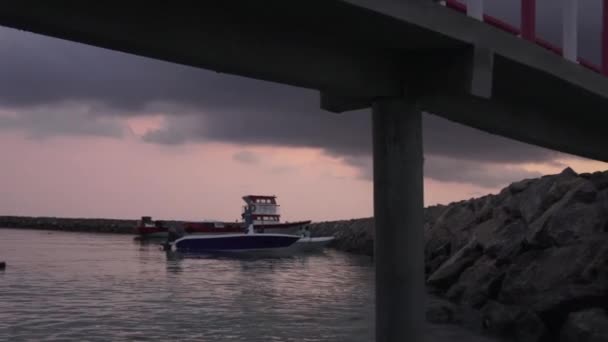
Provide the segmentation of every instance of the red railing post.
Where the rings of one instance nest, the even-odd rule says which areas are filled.
[[[602,74],[608,76],[608,0],[603,0],[602,21],[601,44],[601,70]]]
[[[521,34],[522,38],[530,41],[535,42],[535,30],[536,8],[536,0],[521,0]],[[606,2],[607,0],[603,0]]]

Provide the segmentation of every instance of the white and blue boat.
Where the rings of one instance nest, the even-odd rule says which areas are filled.
[[[188,235],[177,239],[171,243],[174,250],[183,253],[223,253],[246,252],[264,252],[285,250],[300,240],[301,236],[297,235],[273,233],[256,233],[254,229],[252,210],[247,210],[244,215],[248,228],[246,233],[211,235]]]
[[[254,215],[252,215],[253,210],[246,209],[244,216],[248,228],[246,233],[237,233],[210,235],[198,235],[200,234],[182,236],[168,243],[167,247],[172,250],[186,254],[232,253],[274,254],[291,253],[306,251],[321,250],[333,240],[333,237],[311,237],[308,229],[302,231],[299,235],[291,234],[269,233],[257,233],[254,228]]]

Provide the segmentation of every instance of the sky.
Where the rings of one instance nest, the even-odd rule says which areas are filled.
[[[369,109],[337,115],[320,110],[318,92],[218,73],[126,54],[0,27],[0,202],[0,215],[136,218],[146,214],[156,218],[193,220],[210,219],[234,220],[240,217],[241,196],[248,194],[277,194],[285,220],[311,219],[315,221],[372,216],[371,126]],[[425,113],[423,119],[425,162],[425,205],[446,203],[496,192],[513,181],[558,172],[569,165],[579,172],[606,170],[608,165],[532,146],[472,129]],[[583,1],[581,5],[580,54],[591,61],[599,62],[599,1]],[[559,2],[543,0],[539,3],[538,35],[559,45]],[[486,0],[488,12],[518,26],[518,8],[512,1]]]

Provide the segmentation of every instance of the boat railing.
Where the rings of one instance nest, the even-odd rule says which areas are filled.
[[[278,205],[274,205],[264,204],[261,205],[257,204],[254,204],[250,205],[246,205],[242,207],[242,214],[245,214],[250,208],[253,215],[280,215],[280,210]]]

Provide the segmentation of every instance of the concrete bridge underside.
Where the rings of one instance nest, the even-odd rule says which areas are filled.
[[[4,2],[0,12],[0,25],[7,26],[106,48],[227,73],[319,90],[321,107],[336,112],[373,107],[374,165],[374,207],[376,222],[376,341],[422,340],[424,284],[422,222],[423,197],[422,184],[422,149],[420,113],[424,110],[454,121],[517,140],[589,158],[608,161],[608,116],[603,113],[608,106],[608,79],[532,44],[428,1],[307,0],[303,1],[267,0],[263,2],[229,0],[196,2],[175,1],[154,3],[142,0],[90,2],[18,0]]]

